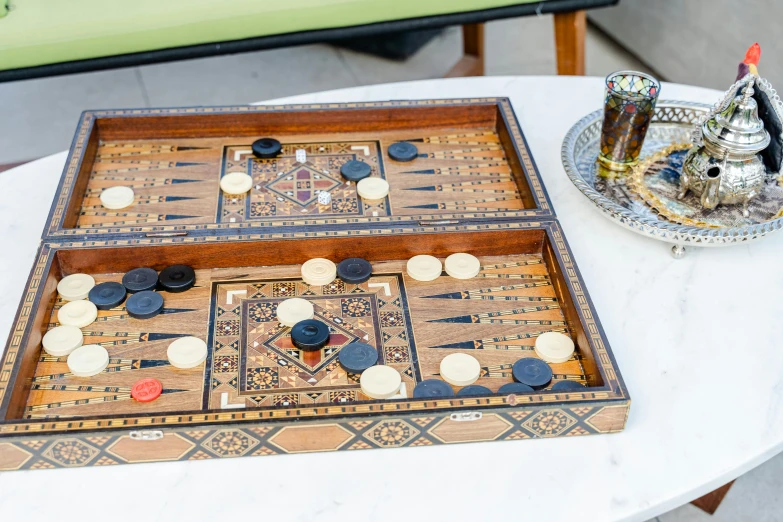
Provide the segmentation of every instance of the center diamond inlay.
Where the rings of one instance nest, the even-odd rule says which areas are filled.
[[[319,192],[329,192],[341,185],[341,182],[324,173],[317,170],[306,164],[300,164],[293,169],[279,176],[274,180],[265,185],[267,189],[296,204],[304,207],[316,200]]]
[[[324,288],[336,295],[304,295],[294,291],[298,283],[282,283],[272,287],[272,293],[281,297],[242,300],[241,308],[240,371],[238,389],[243,393],[254,394],[267,391],[290,392],[301,391],[305,392],[324,387],[358,387],[358,376],[349,376],[341,367],[337,359],[340,350],[349,343],[360,341],[376,347],[383,342],[381,332],[377,331],[377,326],[371,319],[371,313],[378,311],[377,294],[346,294],[345,284],[340,281]],[[276,321],[277,306],[288,294],[298,294],[313,303],[315,310],[314,318],[326,324],[330,331],[329,343],[320,350],[307,352],[294,347],[289,329]],[[364,303],[366,310],[357,311],[354,301]],[[379,349],[379,359],[384,352]]]
[[[242,403],[249,407],[266,406],[296,407],[312,404],[339,404],[368,399],[361,391],[359,374],[346,372],[339,363],[339,353],[350,342],[362,342],[374,347],[378,353],[378,363],[396,368],[409,390],[422,378],[415,363],[417,359],[407,308],[407,298],[401,273],[375,274],[365,283],[351,284],[338,279],[327,286],[311,286],[297,278],[288,278],[253,280],[246,278],[213,282],[211,316],[212,329],[208,342],[212,351],[207,367],[209,388],[205,403],[211,410]],[[314,317],[330,328],[330,344],[320,350],[309,352],[299,351],[290,340],[290,328],[281,325],[277,319],[277,308],[283,300],[299,296],[314,305]]]
[[[279,332],[271,337],[263,344],[274,351],[291,364],[295,365],[314,376],[321,369],[336,358],[339,351],[342,347],[358,340],[357,336],[346,331],[334,320],[319,314],[315,314],[314,318],[326,324],[330,331],[329,343],[316,353],[311,352],[306,359],[304,352],[295,347],[292,342],[289,328],[281,328]]]

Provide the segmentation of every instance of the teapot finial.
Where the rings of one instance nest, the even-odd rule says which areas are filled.
[[[743,101],[742,99],[743,104],[747,104],[749,99],[753,96],[754,92],[753,86],[756,78],[751,77],[749,81],[745,87],[742,92],[743,96]]]
[[[710,150],[713,156],[719,158],[728,153],[754,154],[759,152],[768,146],[770,142],[770,137],[764,126],[763,121],[759,118],[757,102],[753,99],[755,78],[751,77],[739,93],[730,101],[726,107],[705,122],[702,127],[702,133],[705,144]]]

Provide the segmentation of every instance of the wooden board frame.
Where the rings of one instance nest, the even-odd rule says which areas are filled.
[[[89,111],[83,114],[23,297],[0,363],[0,470],[36,469],[290,453],[426,445],[458,442],[574,436],[623,430],[631,400],[508,99],[475,99],[271,106]],[[565,319],[583,356],[584,373],[591,387],[579,393],[538,392],[533,394],[428,400],[411,399],[310,405],[306,407],[266,407],[47,419],[24,419],[22,413],[41,349],[41,339],[55,303],[57,280],[80,269],[95,274],[130,269],[142,254],[147,264],[158,268],[176,262],[200,267],[259,266],[254,257],[262,245],[284,253],[285,262],[296,264],[317,256],[341,258],[348,252],[373,260],[402,259],[417,254],[447,255],[460,250],[479,255],[536,253],[544,259]],[[277,118],[279,128],[305,128],[314,121],[327,122],[331,129],[354,128],[360,110],[368,130],[374,125],[406,128],[436,120],[445,130],[479,122],[496,130],[525,202],[525,210],[504,213],[406,216],[338,221],[296,220],[281,222],[73,229],[75,205],[85,191],[101,134],[120,139],[145,136],[177,135],[198,136],[232,129],[242,135],[257,135],[257,122]]]
[[[410,253],[427,251],[442,255],[455,249],[470,248],[481,254],[504,251],[539,251],[546,259],[567,320],[580,346],[589,347],[588,363],[602,382],[580,393],[544,393],[426,401],[414,399],[310,407],[297,410],[274,408],[202,411],[56,420],[19,420],[19,407],[25,394],[24,380],[40,351],[41,326],[54,299],[58,277],[86,267],[123,269],[144,246],[107,246],[87,249],[67,244],[43,244],[30,278],[0,368],[0,395],[3,419],[0,423],[0,469],[28,469],[44,467],[65,467],[151,461],[197,459],[310,451],[427,445],[442,443],[582,435],[620,431],[625,425],[630,399],[558,222],[541,223],[522,221],[502,225],[486,225],[482,231],[471,232],[455,229],[437,232],[428,228],[404,238],[411,241]],[[220,263],[217,250],[228,248],[224,243],[208,245],[171,245],[154,247],[165,260],[185,261],[197,251],[202,263]],[[325,255],[339,250],[357,238],[305,238],[304,234],[298,238],[303,246],[288,253],[295,261],[314,249]],[[387,232],[373,235],[362,254],[383,257]],[[258,249],[258,240],[244,239],[229,246],[240,259]],[[393,440],[378,435],[391,429],[397,434]],[[226,441],[236,439],[236,450],[226,451]]]
[[[111,238],[129,237],[148,238],[166,237],[172,235],[197,237],[205,235],[258,233],[262,235],[283,228],[358,228],[383,225],[407,227],[420,222],[454,220],[466,223],[513,219],[540,219],[553,216],[554,212],[519,124],[507,98],[462,99],[297,105],[212,107],[86,111],[82,114],[43,235],[49,241],[76,241],[107,236]],[[378,129],[448,128],[453,129],[478,124],[494,128],[499,136],[526,206],[523,210],[500,212],[459,212],[452,214],[399,215],[338,220],[298,219],[234,223],[121,226],[88,228],[74,228],[79,201],[83,198],[99,142],[108,139],[154,139],[232,135],[243,136],[274,135],[278,133],[307,132],[316,125],[323,132],[348,132]]]

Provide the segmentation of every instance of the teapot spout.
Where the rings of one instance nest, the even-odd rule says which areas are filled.
[[[706,172],[705,182],[705,186],[701,196],[701,203],[704,208],[708,209],[712,209],[716,208],[720,201],[719,189],[723,170],[722,166],[716,164],[708,168]]]

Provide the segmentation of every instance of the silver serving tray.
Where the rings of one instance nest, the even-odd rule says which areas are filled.
[[[677,224],[660,217],[647,206],[640,197],[627,188],[622,178],[608,180],[596,176],[596,165],[603,114],[602,109],[589,114],[577,122],[566,135],[562,146],[561,157],[566,173],[577,188],[610,220],[639,234],[672,244],[672,252],[675,257],[683,257],[686,246],[712,247],[733,245],[758,239],[783,227],[783,217],[762,223],[734,228],[702,228]],[[642,159],[674,143],[691,141],[694,128],[712,107],[706,104],[663,100],[658,102],[641,154]]]

